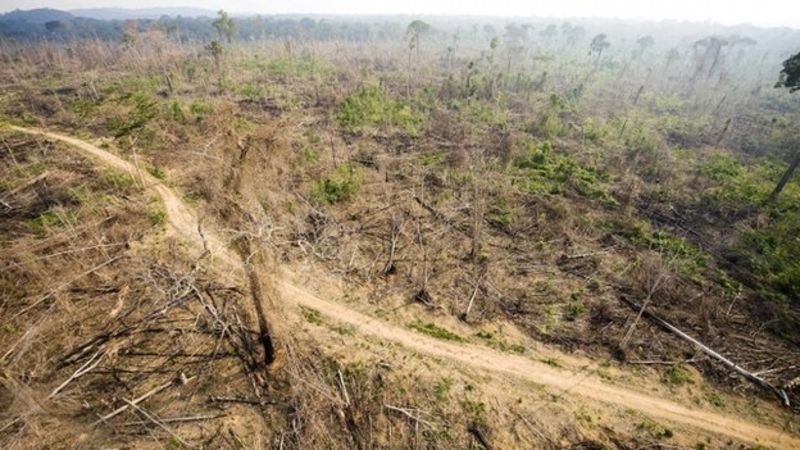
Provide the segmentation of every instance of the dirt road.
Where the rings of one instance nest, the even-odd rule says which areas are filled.
[[[417,352],[463,364],[479,370],[510,375],[561,391],[568,391],[568,395],[638,411],[649,416],[746,441],[777,448],[800,449],[800,439],[787,433],[737,418],[702,409],[695,406],[687,406],[627,387],[610,384],[596,376],[553,367],[524,357],[497,352],[484,347],[446,342],[422,335],[351,309],[340,303],[320,298],[306,289],[284,280],[277,280],[277,285],[284,301],[316,309],[326,316],[349,325],[359,334],[371,336],[398,344]],[[69,144],[103,165],[130,173],[144,181],[145,186],[157,192],[165,206],[170,226],[175,232],[197,246],[202,247],[204,241],[198,230],[198,214],[171,189],[147,173],[138,171],[134,165],[111,153],[82,140],[43,130],[9,126],[13,131],[42,136]],[[220,262],[239,268],[241,263],[237,255],[228,250],[221,239],[211,229],[204,229],[205,244]]]

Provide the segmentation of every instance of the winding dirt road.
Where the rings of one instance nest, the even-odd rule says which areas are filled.
[[[414,351],[468,366],[478,370],[509,375],[551,388],[566,391],[571,395],[607,404],[639,411],[649,416],[741,440],[777,448],[800,449],[800,438],[781,431],[734,417],[692,406],[687,406],[633,389],[604,382],[597,376],[553,367],[524,357],[501,353],[477,345],[451,343],[431,338],[353,310],[342,304],[320,298],[306,289],[284,280],[276,282],[283,300],[314,309],[335,320],[350,325],[358,334],[371,336],[398,344]],[[169,224],[173,231],[200,248],[205,244],[212,254],[228,267],[241,268],[241,262],[237,255],[226,248],[219,236],[204,227],[204,240],[198,231],[198,214],[171,189],[147,173],[138,171],[132,163],[85,141],[45,130],[8,126],[11,130],[32,135],[37,135],[69,144],[106,167],[128,172],[145,182],[146,187],[157,192],[165,206]]]

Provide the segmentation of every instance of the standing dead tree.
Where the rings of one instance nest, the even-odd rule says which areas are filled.
[[[391,225],[389,239],[389,257],[381,272],[382,276],[389,276],[397,272],[397,269],[395,265],[395,258],[399,239],[401,235],[405,220],[393,215]]]

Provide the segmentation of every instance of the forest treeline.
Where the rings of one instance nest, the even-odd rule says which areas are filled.
[[[22,41],[39,40],[63,41],[72,39],[91,38],[114,41],[123,40],[132,34],[156,30],[164,32],[183,42],[209,40],[218,36],[214,24],[215,18],[202,17],[163,16],[157,19],[105,20],[76,16],[68,12],[50,9],[41,9],[28,11],[15,11],[0,16],[0,38],[12,39]],[[235,38],[239,40],[254,40],[268,38],[339,39],[362,42],[372,39],[395,39],[404,36],[405,28],[399,23],[373,23],[356,20],[313,19],[306,17],[253,16],[236,18]]]

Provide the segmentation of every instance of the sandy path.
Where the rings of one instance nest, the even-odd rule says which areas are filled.
[[[278,280],[277,284],[283,300],[319,310],[323,314],[353,327],[358,333],[393,342],[418,352],[469,366],[476,369],[511,375],[535,383],[567,392],[571,395],[641,412],[649,416],[727,436],[743,441],[757,443],[777,448],[800,449],[800,439],[787,433],[740,419],[695,407],[687,406],[626,387],[609,384],[594,375],[581,374],[553,367],[524,357],[501,353],[479,346],[446,342],[416,333],[351,309],[342,304],[322,299],[309,291],[285,280]],[[137,171],[134,165],[85,141],[49,131],[10,126],[11,130],[34,135],[40,135],[72,145],[103,164],[141,177],[149,188],[157,192],[164,203],[171,228],[190,242],[202,246],[203,240],[198,232],[198,214],[171,189],[149,174]],[[223,245],[222,240],[206,228],[204,232],[206,244],[214,256],[238,269],[241,265],[240,259]]]

